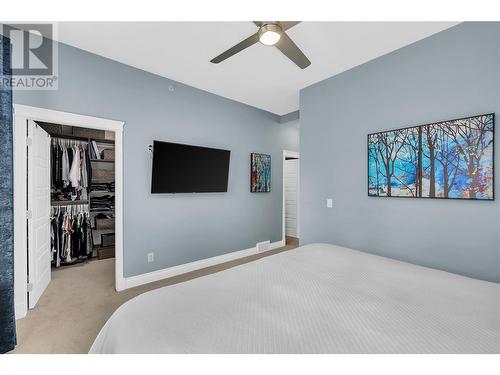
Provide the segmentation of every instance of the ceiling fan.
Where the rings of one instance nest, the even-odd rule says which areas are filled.
[[[286,56],[302,69],[308,67],[311,63],[305,55],[285,32],[285,31],[299,23],[301,21],[290,21],[286,22],[274,21],[254,21],[254,24],[259,28],[257,32],[211,60],[212,63],[217,64],[236,54],[260,41],[263,44],[267,46],[274,46],[277,48]]]

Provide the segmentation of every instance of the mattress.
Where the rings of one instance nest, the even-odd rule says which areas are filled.
[[[327,244],[311,244],[213,274],[142,294],[125,303],[111,316],[93,343],[89,353],[500,353],[500,284],[483,281]]]

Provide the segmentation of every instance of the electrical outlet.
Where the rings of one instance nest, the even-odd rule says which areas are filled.
[[[147,261],[150,262],[154,262],[154,253],[152,252],[150,253],[148,253],[147,256]]]

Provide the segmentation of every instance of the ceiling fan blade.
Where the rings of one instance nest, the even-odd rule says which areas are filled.
[[[296,25],[302,21],[280,21],[280,24],[283,30],[284,31],[285,31]]]
[[[286,56],[302,69],[304,69],[312,63],[310,61],[303,53],[287,34],[283,32],[280,39],[275,46]]]
[[[257,33],[255,33],[241,42],[237,44],[221,54],[211,60],[212,63],[217,64],[232,56],[245,49],[258,42],[259,41],[259,37]]]

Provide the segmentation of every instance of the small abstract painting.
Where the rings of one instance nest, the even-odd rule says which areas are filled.
[[[425,198],[494,200],[494,113],[477,116],[377,133],[368,135],[368,196]]]
[[[266,154],[252,153],[251,156],[251,192],[271,192],[271,156]]]

